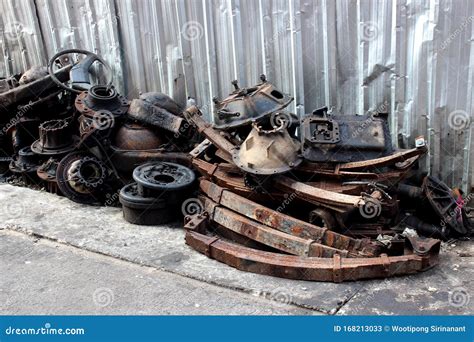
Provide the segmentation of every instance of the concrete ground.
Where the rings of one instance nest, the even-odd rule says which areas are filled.
[[[179,223],[160,227],[149,227],[132,225],[123,220],[120,208],[84,206],[51,194],[3,184],[0,188],[0,314],[263,314],[309,315],[314,314],[403,314],[407,315],[428,314],[474,314],[474,301],[471,297],[473,282],[474,247],[470,241],[459,241],[443,244],[440,266],[420,274],[404,277],[337,284],[288,280],[242,272],[197,253],[184,243],[184,233]]]

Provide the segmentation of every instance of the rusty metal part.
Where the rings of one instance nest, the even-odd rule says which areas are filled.
[[[329,231],[327,228],[322,228],[294,218],[277,211],[268,208],[236,194],[213,183],[206,180],[201,180],[200,184],[200,188],[202,192],[217,204],[265,225],[282,232],[288,234],[305,239],[309,239],[313,240],[317,243],[333,248],[341,250],[346,250],[353,255],[373,256],[380,254],[380,245],[371,242],[367,240],[355,240],[340,234]],[[212,218],[212,210],[207,210]]]
[[[15,108],[20,104],[24,104],[32,100],[37,100],[39,93],[42,97],[46,96],[52,91],[56,92],[58,90],[58,86],[53,81],[49,75],[27,84],[21,85],[3,93],[0,93],[0,112],[7,112]],[[57,78],[62,81],[67,81],[69,78],[69,72],[72,66],[67,66],[55,72]]]
[[[13,157],[9,167],[13,173],[27,174],[32,173],[36,175],[36,171],[41,163],[41,156],[32,152],[30,146],[26,146],[19,150],[17,156]]]
[[[140,94],[139,98],[148,102],[155,106],[162,108],[171,113],[178,116],[182,115],[183,109],[179,104],[166,94],[158,92],[149,92]]]
[[[269,227],[251,220],[223,207],[219,207],[215,202],[204,196],[198,197],[203,203],[204,208],[209,214],[209,219],[214,222],[227,229],[268,246],[287,253],[295,255],[307,256],[330,257],[337,253],[347,257],[349,251],[336,249],[328,246],[323,245],[314,240],[298,237]]]
[[[7,134],[11,134],[13,149],[13,151],[17,152],[21,149],[27,146],[31,146],[34,141],[38,139],[38,128],[40,121],[37,119],[23,119],[14,125],[13,125],[11,129],[7,131]]]
[[[170,209],[165,198],[143,197],[138,193],[138,187],[136,183],[131,183],[122,188],[119,195],[119,200],[122,205],[123,217],[128,222],[139,225],[157,225],[169,222],[175,218],[175,214],[173,210]]]
[[[56,172],[56,182],[63,195],[75,202],[87,204],[99,204],[103,195],[102,190],[106,181],[108,176],[108,172],[104,163],[93,155],[83,152],[73,152],[64,157],[59,163]]]
[[[435,252],[422,255],[410,254],[399,256],[389,256],[385,254],[372,258],[343,258],[337,253],[331,258],[305,257],[268,252],[250,248],[225,241],[218,236],[207,236],[191,230],[186,230],[186,243],[199,252],[204,254],[211,258],[243,271],[291,279],[314,281],[331,281],[335,282],[352,281],[363,279],[380,278],[411,274],[428,270],[438,264],[438,254]]]
[[[300,144],[289,135],[287,130],[283,125],[271,130],[266,130],[254,123],[252,130],[240,147],[234,149],[232,155],[232,159],[237,166],[246,172],[258,175],[267,175],[284,173],[298,166],[303,161],[299,154]]]
[[[197,158],[201,156],[212,146],[211,142],[207,139],[205,139],[200,143],[191,151],[189,153],[192,158]]]
[[[133,170],[133,179],[137,182],[139,195],[143,197],[158,197],[162,196],[171,197],[175,192],[179,192],[184,195],[190,188],[193,184],[195,180],[195,176],[192,170],[179,164],[164,162],[151,162],[139,166]]]
[[[371,159],[387,155],[393,152],[386,114],[370,115],[327,115],[327,107],[316,111],[311,115],[304,117],[301,122],[301,133],[302,151],[304,158],[312,162],[335,162],[340,163]]]
[[[48,75],[48,71],[46,67],[42,66],[33,66],[24,73],[22,75],[19,81],[19,85],[24,85],[32,82],[47,76]]]
[[[164,142],[163,137],[159,135],[156,131],[137,123],[130,122],[126,122],[118,129],[114,139],[114,146],[119,149],[124,150],[132,150],[136,151],[143,150],[151,150],[158,149]]]
[[[453,194],[453,190],[440,180],[431,176],[426,176],[423,182],[422,189],[431,206],[440,219],[441,221],[441,225],[449,227],[451,231],[455,234],[463,236],[469,233],[469,225],[467,221],[467,216],[463,208],[459,206]]]
[[[390,165],[394,165],[408,160],[414,157],[422,155],[427,152],[426,146],[417,148],[401,151],[396,152],[388,156],[383,157],[379,158],[361,161],[356,162],[352,162],[341,164],[338,167],[339,170],[375,168],[379,168]]]
[[[130,102],[130,107],[127,113],[129,117],[142,123],[157,127],[173,133],[177,135],[186,135],[188,131],[188,127],[187,123],[183,118],[173,114],[165,109],[154,105],[146,100],[139,99],[135,99]]]
[[[49,158],[46,162],[39,166],[37,170],[37,174],[39,178],[45,182],[47,191],[51,193],[58,194],[62,194],[58,186],[56,179],[56,171],[59,164],[57,160],[53,158]]]
[[[79,117],[79,129],[81,137],[84,139],[95,133],[95,137],[104,138],[108,136],[112,128],[116,125],[116,121],[120,120],[124,116],[128,109],[129,105],[126,98],[117,93],[114,87],[109,87],[101,85],[92,86],[88,91],[83,91],[76,97],[75,104],[77,111],[82,114]]]
[[[160,161],[176,163],[189,167],[191,166],[191,161],[190,157],[187,153],[167,151],[165,148],[161,148],[149,150],[130,150],[120,149],[114,146],[110,146],[110,154],[109,158],[111,162],[120,174],[127,175],[131,175],[132,171],[138,166],[147,162],[154,161]]]
[[[267,82],[264,75],[261,76],[262,83],[250,88],[239,88],[236,81],[233,83],[236,90],[225,99],[221,101],[214,99],[214,116],[215,128],[222,129],[234,128],[248,124],[253,121],[271,115],[271,114],[284,108],[290,104],[293,99],[292,97],[279,91],[271,84]]]
[[[17,74],[4,78],[0,78],[0,93],[2,93],[10,90],[18,86],[19,84],[19,80],[21,76],[21,74]]]
[[[227,161],[228,160],[232,160],[232,155],[231,153],[235,146],[225,138],[223,134],[212,127],[212,125],[204,120],[200,111],[196,106],[192,106],[187,109],[183,114],[188,121],[197,128],[198,132],[206,136],[206,138],[214,144],[217,148],[221,150]]]
[[[85,116],[93,119],[98,111],[104,110],[108,111],[115,117],[119,117],[125,114],[128,110],[129,104],[126,98],[117,93],[117,92],[113,86],[108,87],[103,85],[97,85],[92,87],[87,91],[83,91],[76,97],[75,106],[78,111]]]
[[[281,191],[289,193],[293,193],[300,198],[309,202],[317,204],[320,204],[333,209],[337,208],[344,211],[356,207],[362,207],[367,203],[362,196],[356,196],[337,193],[317,188],[282,175],[277,175],[273,180],[275,188]]]
[[[79,139],[73,135],[72,127],[69,121],[65,119],[66,120],[52,120],[44,122],[39,126],[39,140],[35,141],[31,146],[31,150],[35,153],[42,155],[62,155],[75,149]]]
[[[309,215],[309,222],[316,225],[321,227],[326,228],[331,231],[336,231],[338,227],[337,221],[336,220],[334,216],[330,210],[323,208],[317,208],[313,210],[312,210]]]

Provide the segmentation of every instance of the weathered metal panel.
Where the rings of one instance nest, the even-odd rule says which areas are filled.
[[[424,135],[429,140],[430,152],[425,167],[454,186],[461,186],[466,190],[473,185],[474,155],[473,93],[474,73],[474,3],[468,0],[415,1],[411,0],[164,0],[0,0],[1,20],[1,34],[0,77],[19,72],[34,64],[44,64],[47,58],[60,49],[74,47],[84,48],[100,53],[113,65],[119,89],[130,98],[143,91],[164,91],[183,103],[191,96],[208,116],[212,110],[212,96],[225,97],[232,88],[230,81],[237,78],[242,86],[256,83],[261,72],[267,74],[269,80],[295,97],[291,110],[301,115],[325,105],[342,114],[363,114],[370,111],[389,111],[393,141],[403,147],[413,146],[415,136]]]
[[[23,72],[26,69],[34,65],[44,65],[46,61],[42,39],[37,18],[34,0],[14,1],[16,0],[0,0],[0,46],[1,50],[0,57],[0,77],[3,77]]]

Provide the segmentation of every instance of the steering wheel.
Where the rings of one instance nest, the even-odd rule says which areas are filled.
[[[110,81],[105,85],[109,88],[112,84],[113,78],[113,73],[111,67],[101,57],[96,54],[86,50],[76,49],[67,49],[56,54],[49,60],[48,67],[48,72],[53,82],[63,89],[76,93],[80,93],[91,88],[90,69],[93,63],[97,61],[105,67],[106,78]],[[59,80],[56,76],[53,70],[53,66],[56,60],[61,57],[68,54],[73,54],[73,53],[85,55],[83,59],[78,62],[74,63],[69,73],[70,77],[69,80],[70,86],[67,85]],[[67,58],[62,59],[67,61]]]

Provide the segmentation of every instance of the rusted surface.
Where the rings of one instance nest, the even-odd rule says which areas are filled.
[[[404,151],[400,151],[388,156],[383,157],[375,159],[368,160],[348,163],[342,164],[339,167],[340,170],[356,169],[373,168],[377,168],[398,163],[403,162],[413,157],[421,155],[427,152],[427,147],[421,147]]]
[[[231,151],[236,147],[221,135],[221,134],[202,118],[202,114],[196,106],[191,106],[193,107],[188,108],[184,113],[185,118],[196,126],[199,133],[201,133],[206,136],[208,140],[212,142],[217,148],[221,149],[225,156],[231,160]]]
[[[315,281],[330,281],[334,282],[351,281],[374,278],[382,278],[412,274],[424,271],[436,265],[438,261],[436,253],[421,256],[414,254],[408,254],[400,256],[388,256],[384,254],[374,258],[344,258],[337,254],[330,258],[305,257],[279,254],[250,248],[226,241],[217,236],[209,236],[187,230],[186,235],[186,243],[199,252],[228,265],[243,271],[291,279]]]
[[[51,91],[55,91],[59,88],[52,80],[50,76],[46,76],[30,83],[24,84],[2,93],[0,93],[0,106],[1,112],[11,109],[19,104],[28,102],[28,101],[37,99],[38,95],[45,96]],[[67,81],[69,78],[69,72],[72,66],[70,65],[56,71],[55,76],[62,81]]]
[[[156,131],[137,123],[130,122],[126,122],[118,129],[114,139],[114,146],[119,149],[124,150],[133,150],[137,151],[150,150],[156,149],[163,145],[163,137],[159,135]]]
[[[337,193],[314,187],[282,175],[277,175],[273,180],[275,188],[288,193],[294,193],[303,199],[313,202],[318,202],[322,204],[327,204],[333,206],[338,206],[345,207],[346,209],[353,207],[360,207],[365,204],[365,200],[360,196],[356,196]]]
[[[289,234],[280,231],[258,223],[225,208],[217,206],[217,203],[201,195],[199,199],[203,202],[205,210],[209,213],[209,219],[214,222],[232,231],[268,246],[293,255],[307,256],[330,257],[337,253],[347,256],[348,251],[337,249],[323,245],[314,240],[303,238]]]
[[[374,256],[380,253],[380,246],[376,243],[365,240],[357,240],[328,230],[328,229],[316,226],[268,208],[220,187],[206,180],[201,180],[200,185],[200,189],[215,202],[233,211],[258,222],[291,235],[307,239],[312,239],[316,242],[337,249],[350,251],[352,255]]]
[[[270,115],[277,111],[281,110],[290,104],[293,98],[275,88],[272,84],[267,82],[265,76],[261,75],[261,83],[255,86],[247,88],[239,88],[237,81],[233,81],[235,91],[224,100],[220,101],[216,98],[213,99],[215,104],[214,117],[215,127],[219,129],[225,129],[238,127],[250,123],[250,122]]]

